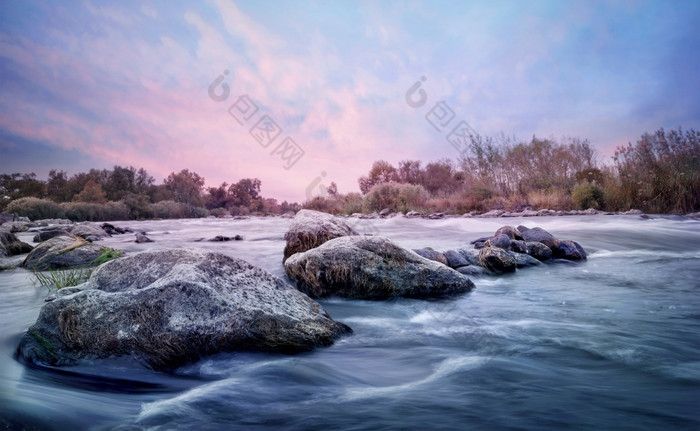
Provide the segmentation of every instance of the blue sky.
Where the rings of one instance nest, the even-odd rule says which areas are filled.
[[[467,121],[479,134],[503,134],[519,137],[587,137],[605,158],[620,146],[658,128],[700,128],[700,1],[441,1],[332,1],[101,2],[97,1],[23,2],[0,0],[0,172],[35,172],[42,178],[53,168],[76,172],[121,165],[144,167],[159,180],[186,167],[205,177],[209,186],[252,176],[262,179],[264,195],[303,202],[307,186],[324,173],[323,182],[336,181],[341,192],[358,191],[357,178],[367,172],[374,160],[418,159],[426,161],[459,156],[445,137],[458,121]],[[444,102],[454,113],[453,123],[438,131],[425,119],[437,102]],[[281,133],[270,143],[258,143],[250,131],[265,114]],[[423,76],[426,105],[414,109],[405,102],[406,91]],[[243,95],[258,108],[239,124],[227,111]],[[230,95],[222,101],[213,101],[207,89],[221,75]],[[279,146],[286,137],[296,144],[296,153]]]

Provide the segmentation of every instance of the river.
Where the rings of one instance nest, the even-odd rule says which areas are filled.
[[[320,301],[333,318],[351,326],[355,333],[326,348],[292,356],[256,353],[229,353],[212,356],[168,374],[136,368],[119,360],[89,364],[62,373],[28,368],[13,357],[21,335],[35,321],[49,289],[37,285],[32,274],[22,269],[0,272],[0,424],[22,425],[26,429],[116,430],[403,430],[407,429],[616,430],[700,429],[700,221],[681,217],[597,216],[586,216],[484,219],[455,218],[436,220],[397,218],[374,220],[349,219],[358,231],[390,237],[404,247],[444,250],[467,246],[472,239],[490,235],[503,224],[541,226],[559,238],[579,241],[590,255],[586,262],[574,265],[555,264],[523,269],[506,276],[472,278],[477,287],[471,292],[448,300],[414,300],[364,301],[333,298]],[[154,243],[136,244],[131,234],[110,237],[100,243],[131,253],[159,247],[201,247],[241,258],[285,278],[281,260],[289,219],[272,218],[208,219],[118,222],[114,225],[147,231]],[[240,233],[245,240],[216,243],[196,240]],[[31,243],[31,233],[20,233],[18,237]]]

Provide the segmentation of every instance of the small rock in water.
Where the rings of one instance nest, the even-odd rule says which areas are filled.
[[[479,257],[479,264],[484,267],[492,271],[499,273],[515,272],[517,265],[516,260],[506,251],[500,248],[492,247],[487,246],[480,250]]]
[[[422,249],[412,249],[415,253],[427,259],[441,263],[447,265],[448,262],[446,258],[443,253],[434,250],[431,248],[427,247]]]
[[[141,232],[138,232],[135,234],[136,238],[135,242],[138,243],[148,243],[153,242],[155,241],[151,239]]]

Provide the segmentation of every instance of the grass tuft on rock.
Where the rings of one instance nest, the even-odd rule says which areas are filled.
[[[82,267],[78,268],[66,269],[61,270],[35,271],[33,272],[38,281],[41,286],[54,287],[58,290],[67,287],[76,286],[83,283],[88,280],[92,273],[93,268],[87,267]]]
[[[104,247],[102,251],[101,255],[96,258],[96,259],[92,261],[92,264],[97,266],[120,257],[122,256],[124,252],[119,250]]]

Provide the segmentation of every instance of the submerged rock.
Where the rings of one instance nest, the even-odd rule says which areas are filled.
[[[353,235],[357,235],[357,232],[347,225],[343,220],[332,215],[311,210],[302,209],[296,215],[292,221],[288,231],[285,235],[286,244],[283,254],[283,262],[292,255],[299,252],[304,252],[319,246],[327,241],[335,238]]]
[[[521,268],[525,267],[541,265],[541,262],[535,258],[527,254],[515,252],[511,251],[510,254],[515,260],[517,268]]]
[[[136,243],[148,243],[153,242],[155,241],[151,239],[144,233],[140,232],[136,232],[135,235],[136,239],[135,240]]]
[[[22,264],[25,268],[38,270],[57,269],[86,266],[102,263],[100,258],[106,255],[116,251],[112,249],[94,244],[88,242],[82,238],[75,236],[58,236],[45,241],[38,245],[31,251]]]
[[[86,284],[61,290],[44,305],[37,321],[22,338],[18,351],[21,358],[32,363],[55,366],[74,364],[81,360],[125,356],[134,358],[157,370],[170,370],[206,355],[227,351],[248,350],[293,353],[330,345],[339,337],[352,331],[349,327],[331,319],[319,304],[273,275],[242,260],[202,250],[166,249],[144,252],[111,262],[97,269]]]
[[[312,297],[317,298],[333,295],[359,299],[382,299],[394,297],[404,297],[421,298],[446,296],[467,292],[475,286],[467,277],[442,264],[429,260],[399,246],[387,238],[376,237],[348,236],[330,240],[318,247],[289,257],[284,264],[286,274],[295,282],[300,290]]]

